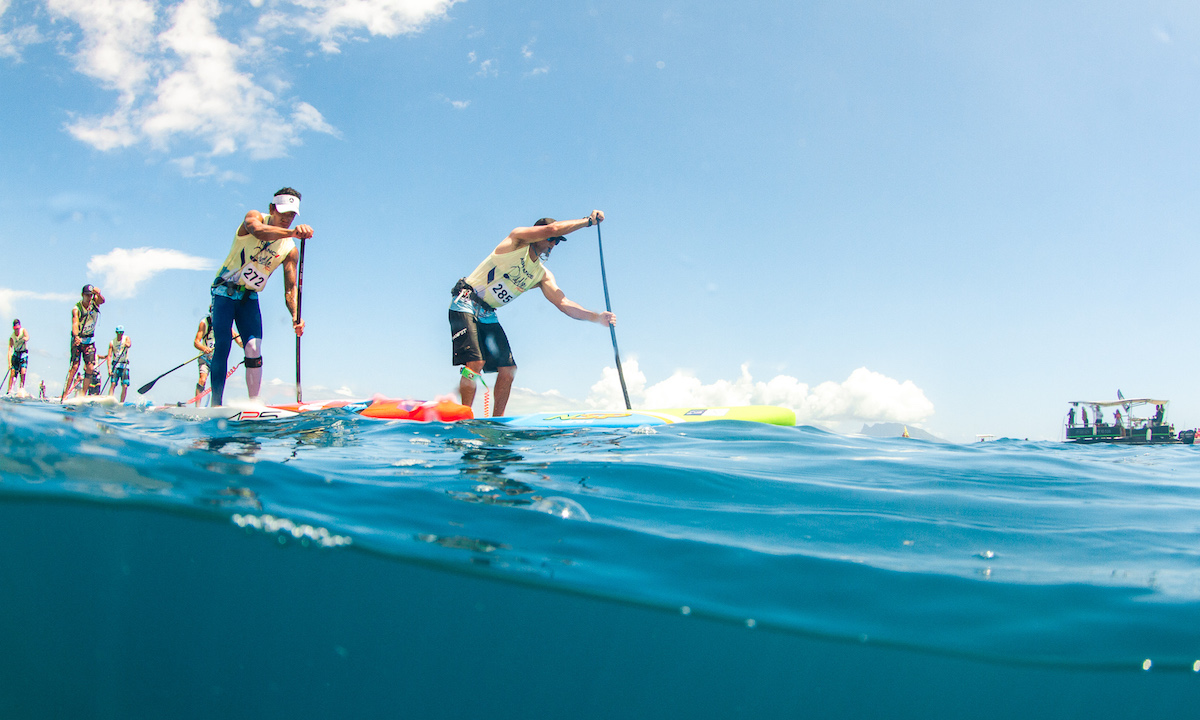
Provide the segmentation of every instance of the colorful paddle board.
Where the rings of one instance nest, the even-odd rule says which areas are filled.
[[[187,406],[168,406],[155,409],[181,417],[196,419],[223,419],[233,421],[254,421],[294,417],[303,413],[338,408],[357,413],[365,417],[432,422],[452,422],[475,418],[470,408],[448,401],[423,401],[403,399],[390,399],[377,396],[369,400],[334,400],[255,407],[234,407],[198,408]],[[794,426],[796,422],[795,412],[790,409],[772,406],[743,406],[712,408],[680,408],[656,410],[585,411],[540,413],[488,419],[512,427],[560,428],[567,427],[634,427],[720,420],[736,420],[788,426]]]
[[[378,396],[368,400],[334,400],[251,407],[224,406],[201,408],[189,406],[163,406],[155,409],[180,417],[199,420],[221,419],[233,421],[248,421],[269,420],[293,417],[308,412],[340,408],[368,417],[387,419],[400,419],[418,421],[451,422],[474,417],[469,407],[446,401],[424,401],[404,399],[390,399]]]
[[[587,411],[575,412],[539,413],[521,416],[492,418],[513,427],[631,427],[720,420],[736,420],[788,426],[794,426],[796,422],[795,412],[790,409],[772,406],[743,406],[739,407],[704,408],[681,408],[658,410]]]

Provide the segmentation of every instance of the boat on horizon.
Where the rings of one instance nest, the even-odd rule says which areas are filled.
[[[1176,433],[1173,425],[1166,421],[1166,412],[1169,401],[1150,398],[1122,398],[1118,392],[1118,401],[1071,401],[1064,426],[1066,441],[1086,444],[1097,443],[1140,444],[1194,444],[1196,430],[1186,430]],[[1145,407],[1154,407],[1153,414],[1145,417],[1138,415],[1137,410]],[[1111,423],[1106,416],[1111,412]]]

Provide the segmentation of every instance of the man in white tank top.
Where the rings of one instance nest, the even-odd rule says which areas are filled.
[[[603,221],[604,213],[596,209],[586,218],[564,221],[542,218],[532,226],[515,228],[469,276],[460,280],[452,291],[453,299],[449,313],[452,336],[453,364],[467,368],[460,380],[461,403],[471,407],[476,391],[474,375],[484,372],[497,372],[493,416],[503,416],[517,369],[507,338],[495,315],[495,310],[537,286],[549,302],[569,317],[606,326],[615,324],[616,318],[612,312],[593,312],[568,299],[556,283],[553,273],[543,264],[557,245],[567,239],[563,236]]]

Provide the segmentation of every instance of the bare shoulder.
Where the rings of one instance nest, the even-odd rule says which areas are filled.
[[[249,234],[256,234],[266,225],[264,217],[260,211],[256,210],[249,210],[246,214],[240,227],[238,234],[242,235]]]

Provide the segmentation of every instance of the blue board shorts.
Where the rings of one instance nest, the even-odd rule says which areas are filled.
[[[120,384],[128,387],[130,384],[130,372],[127,364],[114,367],[112,373],[112,381],[114,385]]]

